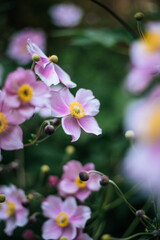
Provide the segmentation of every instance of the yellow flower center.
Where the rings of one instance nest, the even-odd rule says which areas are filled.
[[[147,32],[149,33],[146,33],[145,38],[146,50],[149,52],[153,52],[159,50],[160,50],[160,34],[155,32],[150,32],[152,33]]]
[[[61,212],[61,213],[57,215],[56,220],[57,225],[59,225],[61,227],[66,227],[69,223],[69,218],[68,214],[67,214],[63,212]]]
[[[155,108],[152,114],[149,119],[149,126],[146,133],[147,133],[147,137],[152,140],[156,140],[160,139],[160,110],[158,106],[157,108]]]
[[[81,181],[78,175],[75,180],[76,185],[80,188],[85,188],[86,186],[86,182],[85,181]]]
[[[84,118],[85,112],[83,107],[80,103],[76,102],[72,102],[71,104],[70,102],[70,107],[69,108],[71,116],[73,116],[78,119],[82,118],[83,116]]]
[[[6,129],[8,125],[8,122],[6,117],[1,111],[0,113],[0,133],[4,132]]]
[[[18,95],[21,100],[25,102],[28,102],[32,99],[33,95],[33,88],[28,84],[23,84],[18,90]]]
[[[15,212],[15,203],[13,202],[7,202],[6,213],[10,216],[12,216]]]

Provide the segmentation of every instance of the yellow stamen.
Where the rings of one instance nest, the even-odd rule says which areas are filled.
[[[78,175],[77,178],[75,180],[76,185],[80,188],[85,188],[86,186],[86,181],[81,181]]]
[[[146,32],[145,38],[146,50],[149,52],[153,52],[159,50],[160,50],[160,34],[155,32],[148,32],[147,34]]]
[[[69,223],[69,218],[68,214],[67,214],[63,212],[61,212],[61,213],[57,215],[56,219],[56,223],[61,227],[66,227]]]
[[[14,202],[7,202],[6,213],[10,216],[12,216],[15,212],[15,207],[16,207]]]
[[[18,95],[21,100],[25,102],[28,102],[32,99],[33,95],[33,88],[28,84],[23,84],[18,90]]]
[[[1,111],[0,113],[0,133],[4,132],[6,129],[8,125],[8,122],[6,117]]]
[[[84,118],[85,112],[83,106],[78,102],[73,102],[71,103],[70,104],[70,108],[69,108],[71,116],[73,116],[78,119],[82,118],[83,116]]]

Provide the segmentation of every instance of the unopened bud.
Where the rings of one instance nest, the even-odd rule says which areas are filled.
[[[68,240],[68,238],[64,236],[63,236],[58,240]]]
[[[104,175],[101,177],[100,184],[101,186],[105,186],[109,183],[109,179],[108,176]]]
[[[33,200],[34,199],[34,195],[31,193],[30,192],[27,196],[27,197],[29,200]]]
[[[51,121],[53,125],[58,126],[60,122],[59,119],[55,118]]]
[[[33,54],[32,56],[32,60],[36,62],[40,61],[40,56],[37,54]]]
[[[22,202],[22,206],[26,208],[28,208],[30,203],[29,200],[26,200]]]
[[[58,61],[58,57],[55,55],[53,55],[49,57],[49,60],[54,63],[57,63]]]
[[[88,181],[89,179],[89,174],[85,171],[83,171],[79,173],[79,177],[81,181]]]
[[[142,217],[144,214],[145,216],[145,214],[144,210],[141,209],[136,211],[136,216],[138,217]]]
[[[35,240],[35,236],[34,232],[30,229],[26,229],[23,233],[23,235],[22,235],[25,240]]]
[[[143,20],[144,16],[145,15],[141,12],[137,12],[134,16],[134,18],[138,21],[139,21]]]
[[[29,217],[29,222],[32,223],[36,223],[37,221],[36,216],[33,215]]]
[[[134,131],[130,130],[129,130],[125,132],[125,137],[128,139],[132,139],[136,136],[135,135]]]
[[[1,203],[5,202],[6,198],[4,194],[0,194],[0,203]]]
[[[55,131],[55,130],[54,126],[50,125],[47,125],[44,129],[45,133],[48,135],[52,135]]]
[[[50,167],[47,165],[42,165],[41,167],[41,171],[44,173],[46,173],[50,171]]]
[[[111,235],[107,234],[105,234],[102,236],[102,240],[111,240],[112,239]]]
[[[154,230],[152,233],[153,236],[156,237],[160,236],[160,231],[158,230]]]
[[[74,154],[75,150],[75,147],[71,145],[68,145],[65,150],[66,150],[66,153],[70,155]]]

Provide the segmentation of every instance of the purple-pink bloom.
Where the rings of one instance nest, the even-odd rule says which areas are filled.
[[[63,236],[64,236],[71,240],[75,238],[77,234],[77,229],[79,228],[83,229],[84,228],[87,221],[90,217],[91,215],[91,211],[89,207],[85,206],[77,206],[77,204],[75,198],[71,197],[69,197],[63,201],[60,197],[55,197],[57,196],[50,195],[43,201],[42,205],[43,215],[49,219],[43,224],[42,229],[42,237],[45,239],[52,239],[56,240]]]
[[[84,233],[83,233],[82,229],[78,229],[78,232],[76,238],[73,240],[93,240],[88,234]]]
[[[42,82],[36,80],[35,74],[30,70],[25,70],[22,68],[18,68],[17,70],[9,74],[7,78],[5,83],[4,90],[6,92],[8,105],[17,111],[17,115],[18,114],[25,118],[23,119],[25,120],[31,117],[35,111],[36,106],[37,107],[42,107],[48,104],[48,99],[50,96],[50,90],[48,86]]]
[[[40,61],[36,62],[35,68],[35,72],[39,77],[42,81],[43,81],[49,86],[53,85],[52,84],[56,85],[60,83],[60,82],[69,88],[73,88],[76,87],[76,84],[72,82],[69,75],[65,72],[56,64],[52,62],[51,58],[46,56],[36,44],[29,39],[28,38],[28,43],[27,48],[28,52],[32,57],[34,54],[38,54],[40,57]]]
[[[25,120],[24,119],[13,111],[8,105],[8,100],[4,92],[0,91],[0,149],[8,150],[12,150],[19,149],[23,148],[22,135],[22,129],[17,125],[21,123]]]
[[[85,132],[97,135],[98,135],[102,133],[102,129],[100,128],[99,127],[97,122],[94,116],[98,114],[99,110],[100,104],[99,100],[95,99],[95,98],[91,90],[81,89],[78,90],[75,97],[70,93],[69,89],[65,88],[64,88],[57,92],[54,92],[51,99],[52,115],[54,117],[62,117],[62,127],[66,134],[71,135],[72,137],[72,142],[76,141],[79,139],[81,132],[81,127]]]
[[[30,39],[34,42],[44,51],[45,51],[46,47],[46,38],[45,33],[41,30],[29,28],[26,28],[16,33],[11,37],[9,45],[7,51],[7,55],[17,61],[17,63],[24,65],[30,62],[31,60],[30,56],[28,54],[26,46],[27,44],[27,40]]]
[[[11,236],[13,232],[16,227],[21,227],[25,225],[28,221],[28,216],[29,212],[28,209],[27,209],[22,206],[22,202],[26,201],[26,199],[24,191],[20,189],[17,189],[16,186],[12,185],[8,186],[4,186],[0,187],[0,193],[5,195],[6,196],[6,200],[5,202],[1,204],[0,213],[0,220],[4,220],[6,222],[6,226],[4,230],[7,235],[10,236]]]
[[[58,26],[63,27],[72,27],[77,26],[80,22],[83,16],[83,10],[79,7],[71,3],[65,3],[61,4],[53,5],[49,10],[49,14],[52,19],[53,23]]]
[[[100,176],[94,173],[90,173],[90,177],[88,181],[81,181],[79,177],[79,173],[82,171],[87,171],[94,170],[95,168],[93,163],[88,163],[83,166],[82,165],[79,161],[73,160],[64,165],[63,170],[64,172],[60,181],[58,185],[59,192],[61,196],[65,196],[64,197],[73,195],[74,196],[81,201],[83,201],[90,195],[92,191],[98,191],[100,188],[101,187],[99,182],[100,180]]]

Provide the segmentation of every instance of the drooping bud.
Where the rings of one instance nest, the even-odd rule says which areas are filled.
[[[30,203],[29,200],[26,200],[22,202],[22,206],[26,208],[28,208]]]
[[[55,118],[52,120],[52,124],[56,126],[58,126],[60,122],[59,119]]]
[[[101,177],[100,184],[101,186],[105,186],[109,183],[109,179],[108,176],[104,175]]]
[[[145,15],[141,12],[137,12],[134,16],[134,18],[138,21],[139,21],[143,20],[144,16]]]
[[[64,236],[63,236],[58,240],[68,240],[68,238]]]
[[[6,198],[4,194],[0,194],[0,203],[1,203],[5,202]]]
[[[129,130],[125,132],[125,137],[128,139],[132,139],[136,136],[135,135],[134,131],[130,130]]]
[[[111,235],[107,234],[105,234],[102,236],[102,240],[111,240],[112,239]]]
[[[153,236],[156,237],[160,236],[160,231],[158,230],[154,230],[152,233]]]
[[[81,181],[88,181],[89,179],[89,175],[86,171],[82,171],[79,173],[79,177]]]
[[[71,145],[68,145],[65,150],[67,154],[71,155],[74,154],[75,150],[75,147]]]
[[[47,165],[42,165],[41,167],[41,171],[44,173],[46,173],[50,171],[50,167]]]
[[[139,217],[143,217],[141,216],[145,215],[145,213],[143,209],[138,210],[136,212],[136,216]]]
[[[36,62],[40,61],[40,56],[37,54],[33,54],[32,56],[32,60]]]
[[[45,133],[48,135],[52,135],[55,131],[55,130],[54,126],[50,125],[47,125],[44,129]]]
[[[58,61],[58,57],[55,55],[53,55],[49,57],[49,60],[54,63],[57,63]]]

